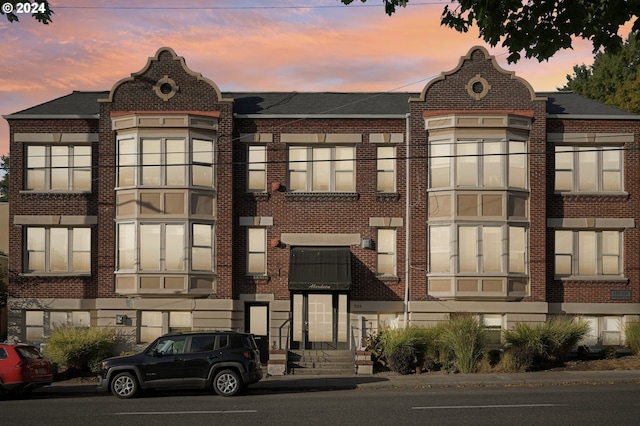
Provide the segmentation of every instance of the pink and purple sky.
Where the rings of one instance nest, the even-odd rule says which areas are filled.
[[[4,48],[0,50],[0,115],[10,114],[67,94],[73,91],[110,90],[118,80],[142,69],[149,58],[162,46],[168,46],[185,59],[189,67],[214,81],[222,91],[420,91],[428,81],[455,67],[473,45],[484,45],[502,67],[529,81],[535,91],[551,91],[563,86],[574,65],[593,62],[592,46],[589,41],[575,40],[573,50],[562,51],[549,61],[523,60],[515,65],[506,63],[507,50],[499,45],[492,49],[479,39],[477,29],[464,35],[440,26],[440,16],[448,0],[413,0],[390,17],[385,14],[381,1],[370,0],[364,5],[358,1],[349,6],[342,5],[339,0],[130,0],[52,0],[53,24],[43,25],[23,14],[19,23],[10,23],[0,15],[0,33]],[[9,153],[9,133],[7,122],[0,118],[0,154]]]

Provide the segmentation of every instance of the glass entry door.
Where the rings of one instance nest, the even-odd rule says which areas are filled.
[[[292,348],[297,349],[349,349],[348,334],[348,299],[347,294],[333,293],[296,293],[292,294],[293,325]]]

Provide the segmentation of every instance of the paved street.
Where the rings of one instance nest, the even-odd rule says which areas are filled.
[[[365,376],[300,378],[290,377],[267,378],[240,396],[228,398],[216,396],[210,392],[179,391],[148,394],[132,400],[122,400],[96,391],[94,385],[71,385],[59,384],[35,391],[30,397],[19,399],[5,399],[0,402],[4,421],[8,412],[23,425],[84,425],[88,424],[115,425],[174,425],[223,423],[227,425],[347,425],[449,424],[462,425],[534,425],[573,424],[590,425],[613,424],[617,425],[636,424],[640,409],[636,401],[640,379],[640,371],[615,371],[611,372],[545,372],[514,375],[477,375]]]

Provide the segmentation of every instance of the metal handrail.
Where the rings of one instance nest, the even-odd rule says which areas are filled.
[[[292,322],[292,316],[289,312],[289,316],[279,327],[278,349],[281,350],[282,348],[282,330],[285,325],[289,324],[289,327],[287,327],[287,332],[285,350],[287,350],[288,352],[289,347],[290,333]]]

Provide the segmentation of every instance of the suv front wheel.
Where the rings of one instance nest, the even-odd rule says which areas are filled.
[[[234,370],[226,369],[221,371],[216,374],[213,382],[213,386],[215,391],[218,395],[225,396],[233,396],[237,394],[242,388],[242,383],[240,378],[238,374]]]
[[[134,397],[138,391],[138,384],[136,379],[133,374],[127,372],[118,373],[111,381],[111,390],[113,394],[119,398],[126,399]]]

